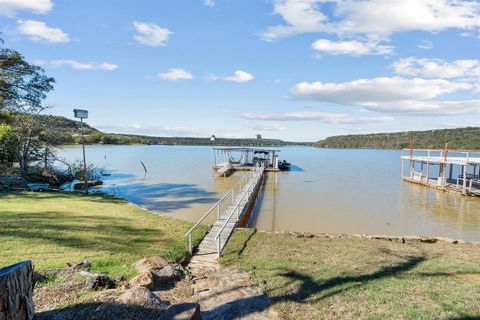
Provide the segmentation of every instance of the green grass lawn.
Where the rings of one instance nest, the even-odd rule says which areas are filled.
[[[161,255],[171,260],[180,260],[188,254],[185,233],[192,224],[149,213],[123,200],[98,194],[88,196],[75,193],[0,193],[0,266],[5,266],[26,259],[32,260],[37,270],[65,267],[67,262],[76,264],[84,260],[92,262],[92,272],[101,272],[113,275],[123,275],[129,279],[136,274],[131,264],[141,258],[154,255]],[[194,236],[194,243],[198,242],[206,230],[201,228]]]
[[[402,243],[386,241],[351,238],[297,238],[293,236],[278,234],[256,233],[238,229],[225,249],[221,262],[226,265],[236,264],[248,270],[255,280],[270,297],[274,307],[283,319],[480,319],[480,246],[468,244],[448,244]]]

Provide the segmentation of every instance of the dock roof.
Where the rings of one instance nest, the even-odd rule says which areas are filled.
[[[245,151],[251,151],[270,152],[279,152],[282,150],[274,149],[257,148],[251,147],[226,147],[220,148],[222,147],[217,147],[213,149],[215,150],[222,151],[240,151],[238,152]]]

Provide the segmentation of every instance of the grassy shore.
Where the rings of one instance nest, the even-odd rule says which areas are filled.
[[[480,246],[468,244],[424,243],[403,243],[380,240],[349,238],[298,238],[288,235],[261,233],[239,230],[234,235],[225,250],[221,262],[226,265],[237,264],[250,272],[255,280],[271,298],[274,307],[283,319],[480,319]]]
[[[152,214],[123,200],[99,194],[89,195],[66,193],[0,193],[0,267],[27,259],[32,260],[37,270],[65,267],[67,262],[76,263],[86,260],[92,262],[92,271],[131,278],[136,274],[131,264],[141,258],[154,255],[162,255],[171,260],[177,261],[187,256],[187,247],[184,235],[192,224]],[[194,242],[198,242],[205,231],[201,229],[194,235]]]

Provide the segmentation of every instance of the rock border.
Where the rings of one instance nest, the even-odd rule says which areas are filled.
[[[392,241],[404,243],[427,243],[432,244],[436,243],[459,244],[467,244],[480,245],[480,242],[475,242],[445,237],[423,236],[412,235],[398,236],[391,235],[371,234],[349,234],[341,233],[337,234],[323,233],[318,233],[283,231],[272,231],[260,230],[253,228],[236,228],[239,230],[244,230],[270,234],[293,236],[299,238],[353,238],[376,240]]]

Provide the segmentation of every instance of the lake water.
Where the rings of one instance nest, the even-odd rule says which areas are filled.
[[[441,236],[476,241],[480,240],[480,199],[447,193],[402,181],[400,151],[322,149],[303,147],[281,148],[280,158],[295,164],[291,172],[267,173],[266,183],[248,225],[265,230],[282,230],[321,233],[365,233],[372,234]],[[212,173],[213,152],[211,147],[174,146],[87,146],[87,161],[110,170],[113,174],[106,178],[102,191],[119,196],[151,210],[180,219],[195,221],[242,176],[238,172],[228,178],[215,178]],[[80,147],[67,147],[59,151],[60,156],[69,160],[80,160],[82,155]],[[144,162],[148,171],[146,174],[140,161]]]

